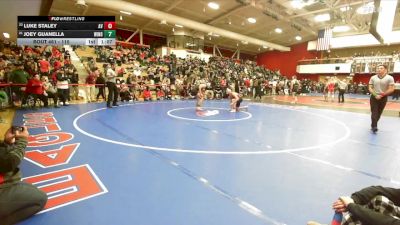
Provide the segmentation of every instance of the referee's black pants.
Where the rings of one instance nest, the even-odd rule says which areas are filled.
[[[387,101],[387,96],[384,97],[379,100],[378,100],[373,96],[372,95],[370,99],[371,115],[371,128],[377,128],[377,124],[386,105]]]
[[[344,104],[344,99],[345,89],[339,89],[338,100],[339,103],[343,102]]]
[[[117,105],[118,94],[118,90],[116,84],[117,83],[112,82],[108,82],[106,83],[108,90],[107,106],[110,107],[111,105],[111,101],[113,101],[113,104],[114,106]]]

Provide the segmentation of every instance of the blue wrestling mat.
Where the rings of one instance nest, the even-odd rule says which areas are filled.
[[[248,103],[248,111],[231,113],[228,101],[207,101],[202,111],[196,111],[194,101],[162,101],[158,102],[134,103],[108,109],[102,104],[90,104],[72,105],[57,109],[19,110],[13,124],[27,125],[31,135],[22,169],[25,181],[35,184],[49,195],[49,200],[44,211],[20,224],[39,225],[49,224],[66,225],[79,224],[116,225],[233,225],[280,224],[301,225],[312,219],[327,223],[332,217],[331,203],[342,195],[347,195],[366,186],[373,185],[395,186],[399,184],[398,161],[400,154],[398,143],[400,119],[392,117],[382,117],[379,123],[379,132],[375,135],[369,132],[370,116],[365,114],[309,108],[305,107]]]

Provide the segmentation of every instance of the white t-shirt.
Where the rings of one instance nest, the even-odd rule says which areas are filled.
[[[390,75],[388,74],[383,77],[384,78],[379,78],[378,75],[375,75],[370,78],[369,85],[372,85],[374,90],[378,94],[382,93],[388,90],[390,85],[394,85],[394,78]]]
[[[111,68],[108,68],[106,76],[107,80],[107,82],[111,82],[115,83],[116,81],[116,75],[115,71]]]

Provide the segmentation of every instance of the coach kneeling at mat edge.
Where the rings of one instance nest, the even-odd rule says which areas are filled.
[[[26,183],[21,181],[21,172],[18,167],[24,157],[25,151],[27,144],[27,139],[29,135],[27,127],[23,127],[22,131],[18,131],[13,132],[11,128],[6,131],[3,142],[0,142],[0,225],[10,225],[15,224],[35,214],[43,209],[47,201],[47,195],[43,192],[31,184]]]

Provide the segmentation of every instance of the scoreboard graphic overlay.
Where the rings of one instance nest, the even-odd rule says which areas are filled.
[[[18,16],[18,35],[17,44],[20,45],[89,45],[96,46],[115,45],[116,38],[116,31],[115,16]]]

